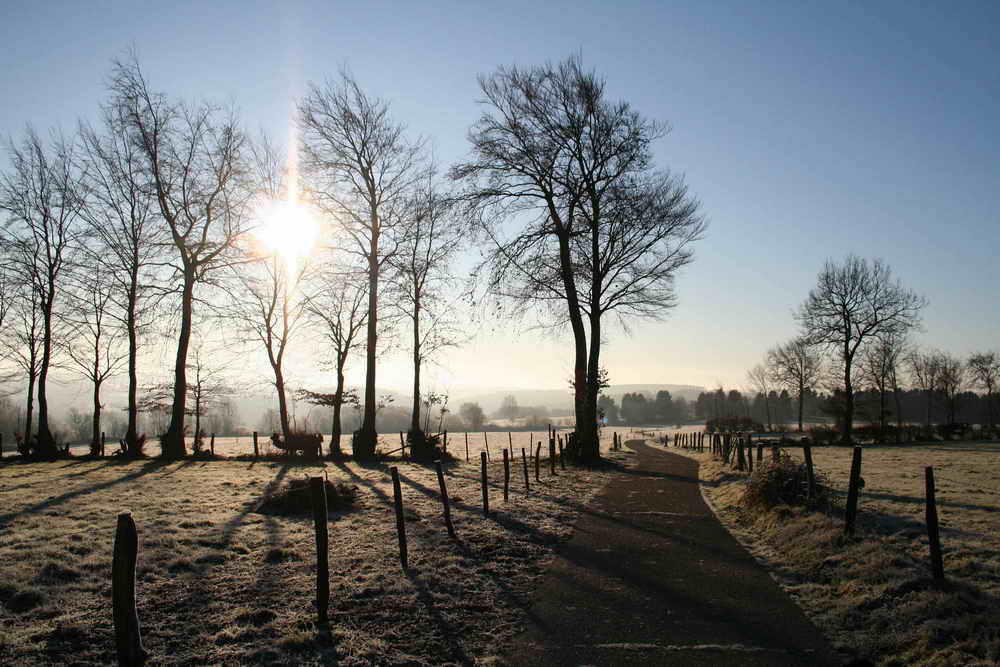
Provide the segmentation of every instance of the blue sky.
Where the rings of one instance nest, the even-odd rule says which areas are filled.
[[[738,385],[768,347],[796,334],[792,311],[805,297],[823,261],[852,253],[885,259],[905,283],[930,299],[919,341],[963,355],[978,349],[1000,349],[997,252],[1000,247],[1000,39],[1000,5],[993,3],[847,2],[519,3],[224,3],[0,2],[0,133],[17,138],[28,120],[41,130],[59,126],[70,130],[78,117],[94,116],[112,58],[134,44],[152,86],[175,96],[237,102],[247,126],[285,137],[293,99],[307,81],[320,81],[346,62],[366,89],[391,100],[396,117],[433,141],[438,159],[446,165],[466,155],[465,131],[478,114],[476,77],[506,63],[533,64],[577,54],[607,78],[609,93],[674,128],[656,148],[657,164],[683,174],[710,221],[708,234],[677,284],[681,303],[664,322],[635,323],[631,336],[612,330],[604,360],[615,383],[652,382]],[[442,384],[562,388],[571,370],[570,350],[564,341],[506,329],[492,325],[464,348],[448,354],[437,373]],[[406,387],[407,373],[403,357],[386,361],[386,383]]]

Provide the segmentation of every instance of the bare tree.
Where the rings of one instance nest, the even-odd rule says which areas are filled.
[[[11,256],[25,281],[37,294],[42,327],[41,356],[39,361],[37,386],[38,404],[38,433],[35,454],[44,457],[55,457],[57,449],[49,424],[47,381],[53,358],[56,321],[56,303],[61,294],[64,273],[77,233],[76,220],[82,204],[78,172],[76,168],[73,144],[56,135],[50,147],[46,147],[32,128],[28,127],[21,144],[9,143],[11,170],[0,177],[0,209],[8,214],[9,218],[2,232],[5,246],[17,248]]]
[[[897,423],[898,425],[900,408],[898,390],[897,373],[905,348],[905,342],[899,335],[891,334],[877,337],[862,349],[860,365],[861,380],[877,392],[879,400],[879,410],[880,442],[886,442],[887,416],[887,395],[892,392],[896,400]]]
[[[365,342],[360,332],[367,326],[367,291],[366,282],[347,269],[337,269],[336,260],[323,263],[326,268],[313,274],[306,301],[307,313],[327,343],[336,377],[335,392],[331,395],[322,395],[315,392],[307,392],[301,396],[312,404],[330,406],[333,411],[330,453],[339,456],[342,431],[341,410],[345,404],[359,404],[360,398],[347,392],[345,388],[345,371],[348,360]]]
[[[910,372],[910,378],[914,385],[925,394],[925,426],[930,429],[932,418],[933,401],[935,393],[940,387],[942,352],[933,350],[925,351],[915,348],[909,352],[906,358],[906,362]]]
[[[765,365],[761,364],[757,364],[747,372],[747,377],[751,390],[756,392],[762,396],[765,406],[765,412],[768,432],[772,432],[772,415],[771,410],[770,395],[773,390],[772,377]],[[750,392],[747,392],[749,398]]]
[[[194,106],[169,102],[165,96],[151,91],[136,60],[115,62],[110,84],[114,104],[122,109],[119,116],[127,120],[129,134],[141,156],[174,252],[172,283],[180,282],[180,322],[175,363],[170,423],[162,439],[162,454],[167,457],[185,456],[184,424],[187,401],[187,358],[190,342],[197,287],[211,281],[213,275],[226,266],[232,249],[244,230],[249,214],[250,189],[245,154],[247,140],[233,113],[205,104]]]
[[[972,353],[967,363],[970,379],[973,384],[986,391],[987,417],[990,430],[992,431],[995,425],[994,404],[994,393],[1000,379],[1000,355],[993,351]]]
[[[961,396],[961,392],[964,387],[966,379],[966,367],[963,359],[948,353],[941,353],[940,358],[940,366],[939,385],[945,401],[947,424],[957,424],[957,415]]]
[[[148,323],[153,305],[151,287],[155,279],[154,270],[163,257],[164,243],[169,243],[161,220],[157,218],[158,208],[145,159],[131,133],[129,117],[130,104],[112,104],[103,106],[100,130],[82,122],[79,131],[82,145],[87,201],[81,212],[92,247],[99,256],[113,288],[109,298],[115,307],[110,314],[125,329],[128,341],[127,427],[125,437],[125,452],[131,451],[138,438],[138,358],[141,336]]]
[[[376,422],[376,362],[379,328],[379,282],[384,268],[396,251],[411,189],[422,177],[422,142],[411,142],[405,136],[404,127],[391,119],[387,102],[367,94],[348,71],[342,70],[337,81],[327,81],[324,86],[311,85],[308,94],[299,103],[299,121],[302,133],[302,165],[309,178],[310,188],[315,204],[341,222],[349,239],[350,249],[364,261],[368,276],[367,351],[363,423],[354,440],[355,456],[367,458],[374,454],[377,441]]]
[[[454,202],[438,191],[429,173],[426,184],[414,193],[400,249],[391,261],[395,270],[392,281],[396,304],[403,317],[410,322],[412,333],[413,392],[410,435],[417,444],[416,452],[422,447],[423,433],[420,425],[421,403],[421,371],[424,364],[443,348],[458,344],[460,335],[451,316],[453,305],[446,297],[455,282],[450,263],[462,245],[462,230],[455,212]]]
[[[772,380],[796,396],[797,404],[798,430],[802,433],[804,402],[807,391],[812,390],[821,377],[823,368],[821,356],[816,348],[807,344],[803,338],[796,338],[788,342],[777,346],[768,351],[766,357],[766,365]]]
[[[11,300],[5,319],[5,325],[0,332],[0,345],[4,352],[4,360],[16,367],[12,373],[5,369],[3,377],[5,381],[21,378],[27,383],[26,390],[25,421],[23,431],[20,435],[21,445],[27,447],[32,441],[34,411],[35,387],[40,369],[43,331],[39,294],[29,286],[22,291],[18,291]]]
[[[115,326],[112,320],[112,299],[116,288],[106,269],[94,256],[90,261],[74,269],[73,288],[67,291],[69,298],[63,317],[69,329],[61,342],[71,369],[91,383],[92,389],[92,426],[91,453],[97,453],[101,434],[101,414],[102,410],[101,391],[105,381],[121,371],[129,359],[129,350],[125,345],[127,332]]]
[[[672,281],[678,270],[693,259],[691,243],[701,237],[706,225],[682,182],[668,174],[652,172],[652,143],[665,134],[665,127],[642,117],[625,102],[612,103],[605,98],[605,83],[593,73],[584,71],[578,59],[570,58],[560,63],[527,69],[503,68],[479,81],[488,108],[470,131],[473,159],[452,169],[452,178],[465,180],[468,212],[491,246],[487,259],[489,291],[513,304],[516,313],[539,306],[556,326],[568,321],[574,337],[574,385],[578,454],[584,461],[598,458],[597,412],[603,315],[614,312],[622,323],[629,316],[657,317],[676,304]],[[520,222],[517,233],[507,239],[502,229],[512,220]]]
[[[817,284],[795,314],[800,324],[804,337],[809,344],[824,345],[836,350],[842,364],[845,402],[842,436],[845,442],[850,442],[854,413],[853,365],[861,346],[879,336],[902,335],[919,325],[920,310],[926,305],[926,299],[903,287],[898,279],[894,279],[890,268],[879,259],[870,261],[850,254],[841,265],[828,259],[818,277]]]

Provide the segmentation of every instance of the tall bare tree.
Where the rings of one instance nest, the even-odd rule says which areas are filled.
[[[413,399],[411,415],[411,439],[418,442],[416,452],[422,446],[423,436],[420,421],[422,399],[421,390],[421,371],[426,362],[443,348],[457,344],[460,336],[452,318],[453,306],[448,297],[455,282],[451,264],[455,255],[462,246],[462,227],[459,223],[454,202],[439,191],[429,173],[426,183],[414,192],[401,247],[393,259],[394,275],[392,280],[396,306],[410,325],[412,333]]]
[[[942,367],[942,352],[934,350],[929,351],[913,348],[906,357],[906,361],[912,383],[925,394],[925,425],[929,431],[932,419],[933,404],[935,393],[940,389],[940,379]]]
[[[967,365],[971,382],[976,386],[986,391],[987,417],[990,430],[992,431],[995,425],[994,402],[994,394],[1000,379],[1000,355],[993,351],[973,353],[969,358]]]
[[[921,309],[926,305],[926,300],[912,291],[905,289],[898,279],[894,279],[890,268],[880,259],[869,261],[850,254],[841,265],[828,259],[818,277],[817,283],[795,315],[801,326],[804,338],[809,344],[824,345],[836,351],[842,364],[845,401],[842,434],[844,442],[850,442],[854,415],[854,397],[853,374],[855,358],[863,345],[880,336],[902,335],[919,325]]]
[[[823,371],[822,358],[817,349],[809,345],[801,338],[796,338],[768,350],[766,357],[766,364],[772,380],[796,396],[797,404],[798,430],[803,431],[803,414],[805,397],[808,391],[813,389],[820,379]]]
[[[106,268],[94,256],[73,270],[73,287],[67,291],[68,301],[63,317],[68,325],[66,335],[60,340],[71,369],[91,383],[92,391],[92,428],[91,451],[95,453],[100,442],[102,404],[101,393],[104,382],[121,371],[129,359],[129,351],[126,345],[127,333],[112,321],[113,297],[116,287]]]
[[[99,128],[81,122],[79,133],[83,148],[81,159],[85,165],[86,205],[80,210],[87,227],[88,244],[101,259],[103,270],[111,280],[110,302],[115,306],[108,312],[126,332],[128,347],[127,427],[124,440],[126,453],[132,451],[138,438],[138,358],[142,335],[149,322],[154,303],[151,287],[154,283],[157,266],[163,259],[164,244],[170,243],[164,226],[158,216],[159,211],[146,160],[132,134],[132,125],[128,119],[129,104],[104,104]]]
[[[355,273],[343,267],[338,268],[336,258],[328,257],[328,261],[319,261],[324,268],[313,273],[306,302],[308,315],[328,345],[327,349],[330,355],[330,363],[335,372],[335,389],[332,395],[313,392],[303,392],[302,397],[311,403],[331,407],[333,412],[332,420],[330,454],[339,455],[342,430],[341,410],[345,404],[358,402],[360,398],[346,391],[345,382],[345,370],[350,357],[363,347],[365,339],[361,334],[367,326],[367,282]]]
[[[61,294],[65,269],[78,232],[76,222],[82,204],[81,189],[72,143],[57,135],[48,148],[32,128],[28,127],[20,144],[9,143],[11,170],[0,177],[0,209],[8,214],[8,220],[2,232],[5,245],[16,249],[11,256],[26,285],[37,293],[42,329],[41,352],[38,369],[37,391],[38,401],[38,430],[35,454],[44,457],[55,457],[57,449],[49,424],[47,389],[48,375],[52,365],[57,318],[56,304]]]
[[[571,58],[559,63],[525,69],[502,67],[489,77],[479,77],[486,110],[468,134],[473,153],[471,160],[453,167],[451,176],[466,182],[465,197],[470,215],[491,246],[487,259],[489,290],[512,304],[516,313],[540,306],[554,326],[568,322],[574,337],[574,381],[578,455],[585,461],[599,458],[597,418],[603,315],[614,312],[622,322],[630,316],[657,317],[677,303],[672,281],[678,270],[693,259],[692,243],[701,237],[706,223],[697,213],[698,205],[678,178],[652,171],[652,144],[667,131],[663,125],[647,120],[625,103],[606,100],[604,81],[582,67],[578,59]],[[503,229],[517,220],[517,232],[509,239]]]
[[[180,283],[180,314],[170,423],[162,439],[162,454],[167,457],[183,457],[186,453],[184,427],[187,399],[187,362],[197,288],[209,282],[228,263],[232,250],[248,223],[251,193],[246,156],[247,140],[233,113],[207,104],[191,105],[170,102],[165,96],[150,89],[135,58],[115,63],[110,82],[113,104],[121,109],[119,117],[127,119],[129,135],[143,161],[173,252],[171,283]]]
[[[11,371],[4,367],[3,376],[4,381],[22,379],[26,382],[24,430],[20,435],[22,446],[27,446],[32,440],[32,434],[34,414],[35,388],[40,368],[43,332],[39,295],[29,286],[20,285],[25,289],[18,289],[11,298],[5,318],[5,325],[0,332],[0,346],[3,350],[4,360],[15,368]],[[20,286],[14,283],[15,290]]]
[[[376,357],[378,348],[380,280],[388,262],[397,251],[411,188],[423,177],[422,142],[407,139],[404,126],[391,119],[388,103],[365,92],[351,74],[344,69],[337,80],[328,80],[323,86],[311,85],[307,94],[299,103],[303,171],[308,175],[308,188],[316,205],[342,223],[350,248],[365,264],[368,280],[367,335],[364,413],[361,427],[354,440],[355,456],[366,458],[374,455],[377,439]]]

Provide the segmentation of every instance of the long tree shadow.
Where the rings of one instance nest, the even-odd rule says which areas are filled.
[[[250,500],[246,502],[241,510],[234,516],[226,522],[220,533],[220,540],[225,545],[230,545],[237,530],[245,520],[248,514],[252,513],[255,509],[280,487],[281,482],[287,474],[290,467],[289,465],[283,465],[276,474],[274,479],[265,487],[260,498]]]
[[[475,663],[463,648],[460,640],[462,633],[446,620],[435,603],[426,583],[411,567],[405,573],[416,591],[419,602],[424,606],[431,618],[434,625],[447,644],[451,659],[462,665],[471,665]]]
[[[20,510],[0,515],[0,526],[4,525],[17,516],[33,514],[45,509],[62,504],[78,497],[101,491],[119,484],[137,479],[171,463],[172,462],[154,459],[146,463],[138,469],[122,476],[114,479],[70,491],[50,498]]]

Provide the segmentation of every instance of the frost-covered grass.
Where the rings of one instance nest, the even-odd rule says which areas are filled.
[[[512,470],[510,502],[502,501],[502,463],[489,464],[491,519],[482,517],[478,464],[452,463],[446,473],[458,539],[450,540],[445,531],[433,467],[397,461],[404,497],[410,568],[404,573],[399,564],[388,464],[272,462],[227,460],[166,462],[153,459],[129,462],[72,460],[53,463],[4,463],[0,472],[0,664],[114,662],[110,570],[116,512],[131,509],[139,530],[138,608],[145,646],[156,663],[416,664],[491,663],[523,624],[530,595],[554,546],[567,539],[583,505],[613,476],[615,468],[568,470],[551,478],[543,461],[541,481],[525,494],[520,460]],[[330,513],[330,633],[321,633],[314,623],[315,550],[311,518],[264,515],[253,512],[271,484],[324,473],[359,490],[354,509]]]
[[[763,561],[838,649],[861,660],[881,665],[1000,665],[1000,474],[1000,443],[955,444],[864,447],[862,473],[865,484],[859,498],[858,530],[854,538],[844,537],[842,514],[836,510],[828,515],[785,506],[766,513],[750,514],[740,505],[747,478],[706,454],[670,449],[700,460],[700,477],[705,492],[726,524]],[[937,585],[930,576],[924,509],[924,469],[928,465],[934,466],[946,581]],[[852,451],[843,447],[813,447],[814,465],[829,478],[840,506],[844,504]],[[785,449],[794,459],[803,460],[800,446]]]

